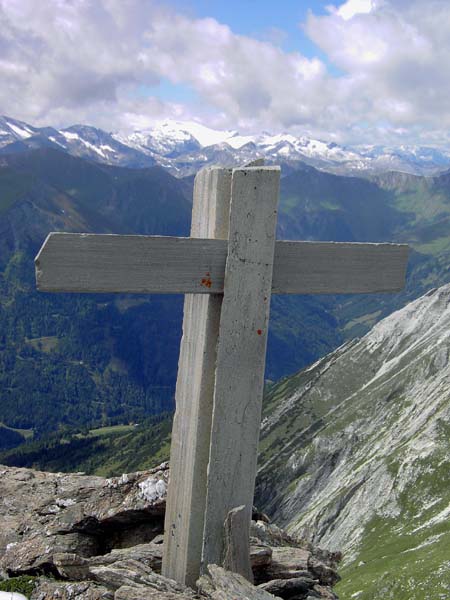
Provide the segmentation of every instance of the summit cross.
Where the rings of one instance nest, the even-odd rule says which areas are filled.
[[[165,523],[163,574],[181,583],[193,586],[208,564],[224,564],[226,540],[224,524],[239,506],[242,526],[238,536],[242,547],[232,568],[251,580],[249,556],[249,533],[257,465],[257,455],[263,391],[266,348],[271,294],[327,294],[395,292],[404,286],[408,249],[407,245],[389,244],[275,241],[280,173],[279,167],[257,165],[231,169],[209,166],[198,173],[195,180],[191,232],[190,238],[106,234],[50,233],[35,259],[37,288],[46,292],[185,293],[183,327],[175,397],[176,405],[171,444],[170,476]]]

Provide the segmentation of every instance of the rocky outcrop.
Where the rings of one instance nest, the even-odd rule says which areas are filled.
[[[103,555],[114,549],[126,548],[150,541],[163,532],[166,490],[168,478],[168,465],[164,464],[155,470],[109,479],[79,474],[47,473],[24,469],[0,467],[0,501],[2,505],[2,527],[0,531],[0,573],[11,575],[38,572],[55,573],[54,555],[64,553],[73,553],[82,558]]]
[[[3,526],[0,532],[0,574],[5,578],[23,575],[36,576],[36,585],[31,600],[97,600],[182,599],[212,598],[216,600],[282,598],[336,598],[331,588],[338,579],[336,566],[339,556],[316,549],[288,535],[274,524],[270,524],[266,516],[255,511],[251,529],[251,562],[255,585],[219,566],[211,565],[198,582],[198,590],[192,590],[160,575],[163,552],[163,529],[166,492],[169,474],[168,465],[164,464],[155,469],[108,479],[77,474],[48,473],[0,466],[0,498]]]

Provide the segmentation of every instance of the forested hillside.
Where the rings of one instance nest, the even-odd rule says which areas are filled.
[[[147,416],[172,409],[182,317],[182,297],[150,296],[41,294],[35,290],[33,259],[49,230],[177,235],[188,235],[191,209],[192,179],[177,180],[160,168],[129,169],[97,164],[48,148],[2,156],[0,166],[0,423],[38,438],[53,432],[140,422]],[[371,181],[328,174],[299,163],[288,168],[282,180],[278,238],[293,239],[411,242],[417,250],[411,253],[407,290],[400,295],[339,297],[273,297],[266,374],[272,381],[316,360],[350,337],[364,333],[378,320],[434,284],[448,281],[449,238],[446,228],[450,215],[450,186],[448,174],[434,179],[392,174]],[[20,441],[22,433],[15,431],[2,446]]]

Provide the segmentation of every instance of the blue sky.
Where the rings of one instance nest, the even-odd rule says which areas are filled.
[[[272,0],[231,0],[227,2],[220,0],[175,0],[171,3],[180,11],[195,17],[213,17],[222,23],[226,24],[236,33],[262,39],[277,39],[274,30],[278,30],[281,34],[279,40],[281,46],[287,51],[297,50],[308,56],[316,56],[318,49],[302,31],[301,24],[305,22],[309,10],[317,14],[326,14],[326,7],[333,2],[283,0],[276,2]]]
[[[100,0],[90,1],[48,0],[0,0],[0,112],[33,124],[63,126],[82,121],[114,132],[148,128],[163,120],[192,120],[217,129],[235,129],[243,133],[286,132],[342,143],[450,145],[450,115],[450,2],[446,0],[338,0],[332,2],[283,0],[279,2],[235,0]]]

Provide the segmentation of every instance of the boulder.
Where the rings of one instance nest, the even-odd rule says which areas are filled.
[[[233,599],[252,600],[274,600],[274,596],[266,591],[256,587],[239,574],[230,572],[216,565],[208,565],[207,574],[203,575],[197,582],[197,587],[200,592],[213,600],[229,600]]]
[[[306,596],[311,588],[312,588],[316,582],[312,579],[307,577],[295,577],[288,579],[276,579],[260,585],[259,588],[269,592],[274,595],[281,598],[287,599],[300,596]]]

